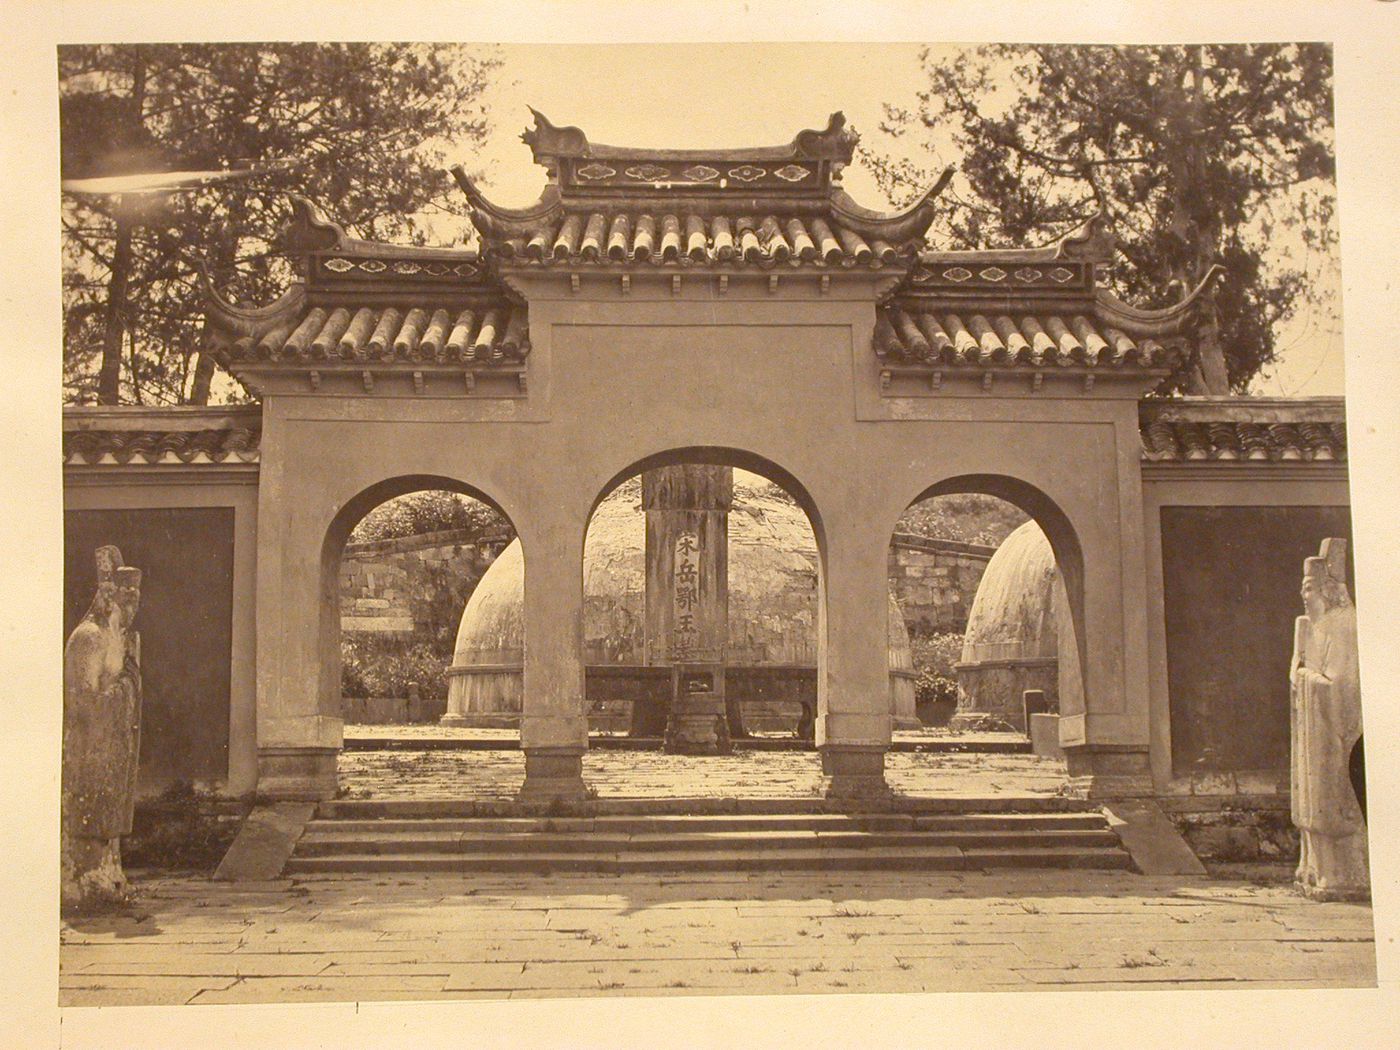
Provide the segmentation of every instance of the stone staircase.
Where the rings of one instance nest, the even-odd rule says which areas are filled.
[[[283,870],[283,875],[365,872],[556,873],[909,870],[946,871],[1027,868],[1132,869],[1133,861],[1100,809],[1059,799],[903,799],[897,812],[836,812],[820,800],[714,805],[717,800],[612,800],[571,815],[513,812],[510,806],[484,807],[467,802],[438,801],[324,802],[317,808]]]

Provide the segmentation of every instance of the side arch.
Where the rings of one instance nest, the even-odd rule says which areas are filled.
[[[1076,530],[1067,514],[1052,498],[1036,486],[1013,476],[997,474],[965,474],[942,479],[921,491],[907,503],[905,509],[924,500],[940,496],[975,493],[996,497],[1019,508],[1037,523],[1048,539],[1064,584],[1071,617],[1072,639],[1060,639],[1061,656],[1068,655],[1073,661],[1073,667],[1061,669],[1061,681],[1068,674],[1074,683],[1079,704],[1085,703],[1084,669],[1087,665],[1085,575],[1083,548]],[[1069,641],[1069,653],[1064,652]],[[892,522],[889,533],[895,530]]]
[[[318,609],[317,709],[320,714],[340,717],[342,705],[342,670],[339,595],[339,573],[343,550],[354,527],[374,508],[393,498],[421,491],[447,491],[466,496],[485,504],[502,516],[519,536],[519,529],[515,520],[499,502],[487,493],[465,482],[447,476],[428,474],[410,474],[384,479],[363,489],[345,502],[333,516],[324,533],[320,554]]]

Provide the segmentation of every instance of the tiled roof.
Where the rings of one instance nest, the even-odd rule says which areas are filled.
[[[1167,367],[1169,354],[1162,344],[1148,337],[1137,341],[1120,329],[1106,325],[1081,313],[1065,316],[1047,313],[953,313],[934,309],[916,310],[896,306],[879,312],[874,339],[875,352],[882,361],[898,364],[970,364],[974,365],[1017,364],[1044,366]]]
[[[317,360],[490,363],[523,361],[530,351],[526,308],[505,302],[471,308],[321,306],[308,309],[293,321],[283,323],[258,337],[244,336],[231,343],[230,353],[233,360]]]
[[[69,465],[167,464],[172,465],[245,464],[258,463],[262,416],[257,406],[226,409],[184,409],[164,410],[75,408],[64,411],[62,440],[63,462]]]
[[[1141,403],[1139,415],[1144,459],[1151,462],[1314,462],[1345,461],[1347,454],[1344,408],[1340,399],[1260,399],[1243,397],[1233,398],[1148,400]]]
[[[536,126],[522,136],[551,177],[537,202],[519,209],[490,202],[460,165],[452,170],[466,197],[471,220],[481,235],[485,259],[544,263],[699,264],[871,267],[913,262],[934,216],[934,201],[951,175],[951,170],[908,208],[890,214],[862,208],[838,186],[841,169],[850,161],[856,137],[834,113],[825,129],[804,131],[785,146],[735,150],[653,150],[594,145],[579,128],[556,127],[536,111]]]
[[[1345,426],[1341,423],[1258,423],[1223,421],[1208,423],[1155,421],[1141,429],[1145,460],[1157,462],[1226,461],[1333,461],[1346,459]]]
[[[543,261],[773,264],[806,262],[845,266],[890,264],[912,251],[877,238],[867,239],[847,226],[820,216],[768,214],[731,214],[705,215],[678,209],[665,213],[587,211],[569,213],[541,225],[530,237],[505,237],[493,245],[501,257]]]

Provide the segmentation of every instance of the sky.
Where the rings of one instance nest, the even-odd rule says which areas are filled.
[[[593,142],[633,146],[684,148],[770,145],[788,142],[800,129],[824,127],[829,113],[841,109],[869,149],[897,153],[903,145],[879,130],[886,103],[913,105],[923,81],[916,44],[711,44],[501,45],[502,64],[486,100],[494,129],[482,151],[466,157],[449,151],[449,160],[482,172],[482,188],[502,205],[524,205],[537,199],[545,177],[518,136],[532,122],[527,107],[536,107],[556,125],[579,125]],[[1337,309],[1305,305],[1277,332],[1281,361],[1256,379],[1252,393],[1264,395],[1339,395],[1343,393],[1342,339]],[[1336,259],[1308,257],[1299,237],[1275,239],[1280,251],[1292,253],[1318,284],[1335,286],[1339,279]],[[844,187],[860,203],[880,209],[891,206],[858,156],[843,178]],[[960,160],[949,139],[938,146],[939,166]]]

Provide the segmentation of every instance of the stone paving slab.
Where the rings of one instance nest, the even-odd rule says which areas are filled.
[[[692,798],[811,799],[822,794],[820,757],[815,752],[743,752],[697,759],[654,751],[588,751],[583,760],[585,781],[603,798]],[[393,751],[345,751],[339,756],[339,782],[349,798],[373,800],[447,798],[509,799],[516,795],[524,776],[524,755],[518,751]],[[1064,763],[1031,755],[890,752],[886,756],[886,778],[893,790],[916,797],[999,796],[1014,797],[1055,796],[1065,779]]]
[[[550,877],[519,885],[509,879],[426,876],[405,879],[333,878],[265,883],[255,890],[200,879],[162,878],[138,881],[145,918],[107,918],[65,926],[60,937],[60,1003],[66,1005],[387,1000],[636,995],[1208,987],[1373,987],[1377,978],[1369,907],[1306,901],[1286,887],[1135,876],[1127,873],[1013,872],[890,876],[874,879],[815,873],[674,881],[639,875],[613,879]]]

